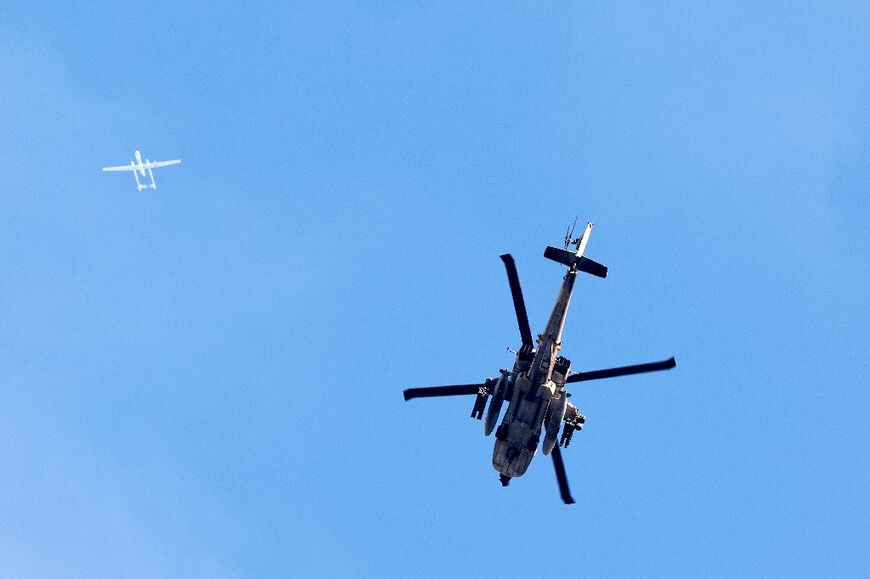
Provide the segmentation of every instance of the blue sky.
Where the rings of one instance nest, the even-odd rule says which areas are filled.
[[[523,576],[542,572],[588,576],[865,576],[870,568],[868,428],[870,356],[868,202],[870,143],[870,10],[859,3],[511,3],[196,5],[156,2],[75,6],[21,4],[0,10],[0,551],[2,574],[15,577],[172,576],[246,577]],[[560,503],[551,464],[538,457],[526,475],[503,490],[490,464],[491,447],[464,398],[402,402],[404,387],[479,381],[508,365],[519,340],[499,253],[514,253],[534,330],[543,326],[562,274],[541,256],[577,214],[597,224],[587,254],[611,267],[607,280],[582,279],[565,329],[565,353],[580,371],[677,356],[672,372],[578,385],[572,392],[589,422],[564,454],[576,506]],[[99,167],[129,162],[135,148],[150,158],[182,158],[184,164],[157,172],[159,190],[138,193],[129,175],[102,174]]]

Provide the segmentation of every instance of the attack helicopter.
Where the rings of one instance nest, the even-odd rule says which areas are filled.
[[[577,275],[581,272],[601,278],[607,277],[607,267],[583,255],[593,227],[590,221],[581,236],[574,238],[574,225],[566,232],[563,248],[547,247],[543,256],[568,268],[545,329],[534,344],[515,262],[510,253],[499,256],[505,265],[521,339],[512,370],[501,369],[498,378],[487,378],[483,383],[459,385],[411,388],[404,391],[404,399],[461,395],[476,395],[470,417],[483,421],[484,436],[496,431],[492,463],[503,486],[508,486],[511,479],[524,474],[535,456],[543,433],[542,453],[552,457],[561,497],[567,505],[575,502],[571,495],[560,449],[568,447],[575,432],[582,430],[585,420],[577,406],[567,400],[572,395],[564,389],[568,384],[670,369],[676,366],[675,357],[662,361],[586,372],[573,372],[570,360],[559,355],[562,345],[562,334]],[[509,403],[500,425],[496,427],[505,400]]]

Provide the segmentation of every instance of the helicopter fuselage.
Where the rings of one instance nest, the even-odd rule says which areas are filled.
[[[571,361],[559,355],[562,345],[562,334],[578,272],[582,272],[601,278],[606,278],[609,268],[583,255],[593,226],[589,222],[583,234],[573,239],[573,226],[566,232],[564,249],[548,246],[544,252],[544,257],[568,267],[545,330],[533,340],[515,262],[510,254],[500,255],[506,270],[521,340],[512,370],[502,369],[498,378],[488,378],[482,383],[410,388],[403,392],[404,399],[465,395],[476,395],[470,417],[483,421],[483,432],[486,437],[496,431],[492,462],[504,487],[514,478],[526,472],[540,444],[543,454],[552,458],[561,497],[566,504],[574,503],[570,491],[560,448],[568,448],[575,432],[582,430],[586,420],[577,407],[569,402],[564,385],[670,369],[676,366],[675,358],[650,363],[610,368],[587,372],[570,372]],[[506,401],[507,407],[502,418],[502,409]]]
[[[502,477],[503,485],[510,478],[524,474],[535,455],[543,432],[545,439],[544,450],[547,455],[553,447],[567,407],[567,393],[563,390],[570,362],[558,356],[561,346],[562,333],[578,270],[571,268],[565,275],[560,291],[544,332],[538,336],[536,349],[519,352],[513,370],[507,377],[507,386],[504,397],[509,404],[496,434],[492,464]]]

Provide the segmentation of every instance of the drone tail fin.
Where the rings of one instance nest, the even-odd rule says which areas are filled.
[[[571,268],[575,268],[586,273],[602,278],[607,276],[607,267],[593,260],[583,256],[579,256],[575,253],[568,250],[548,246],[544,253],[544,257]]]

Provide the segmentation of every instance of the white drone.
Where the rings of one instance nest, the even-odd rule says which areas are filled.
[[[127,171],[132,171],[139,191],[150,188],[156,190],[157,187],[154,179],[153,170],[157,168],[180,164],[182,160],[158,161],[150,161],[147,159],[143,160],[140,151],[136,150],[134,154],[136,159],[128,165],[109,167],[102,168],[104,172]],[[138,176],[146,177],[146,169],[151,182],[142,184]]]

